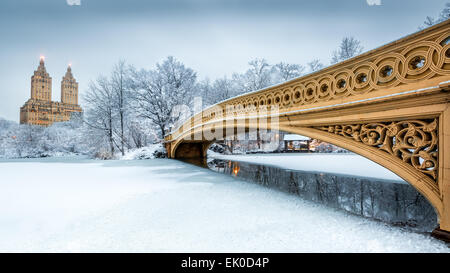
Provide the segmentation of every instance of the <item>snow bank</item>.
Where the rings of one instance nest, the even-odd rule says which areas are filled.
[[[123,156],[119,159],[124,160],[139,160],[146,159],[163,158],[167,157],[167,153],[165,147],[160,143],[156,144],[155,144],[145,147],[133,149],[129,151]]]

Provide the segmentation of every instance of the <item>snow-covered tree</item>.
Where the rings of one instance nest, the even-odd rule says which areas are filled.
[[[19,124],[12,122],[0,119],[0,158],[29,158],[78,154],[93,155],[99,144],[92,141],[95,139],[91,133],[88,126],[81,121],[80,118],[75,116],[69,122],[58,122],[49,127],[43,127],[35,125]],[[8,126],[4,126],[6,123]]]
[[[360,41],[352,37],[344,37],[342,40],[340,45],[338,49],[333,52],[331,63],[333,64],[346,60],[355,56],[361,53],[363,49],[363,48]]]
[[[148,119],[136,117],[132,120],[134,121],[129,122],[127,126],[128,126],[127,130],[133,147],[140,148],[147,146],[154,143],[158,141],[158,136],[156,135],[152,125]]]
[[[98,150],[102,150],[102,157],[113,156],[116,150],[120,152],[123,156],[127,149],[138,147],[149,144],[150,139],[141,135],[148,132],[144,126],[137,126],[135,122],[139,121],[148,126],[140,117],[137,109],[139,105],[139,100],[133,87],[133,77],[135,69],[126,65],[125,61],[119,61],[113,68],[110,77],[101,76],[95,81],[90,83],[89,87],[85,96],[86,106],[86,117],[85,121],[90,127],[96,137],[99,138],[97,143],[101,144],[103,138],[103,145],[100,145]]]
[[[433,18],[429,16],[427,16],[424,22],[424,26],[420,27],[423,28],[425,28],[433,25],[436,24],[434,18]]]
[[[138,105],[138,112],[139,116],[151,120],[159,129],[161,138],[163,138],[167,130],[180,118],[180,114],[174,116],[174,107],[180,105],[187,105],[191,104],[195,90],[197,77],[195,72],[171,56],[170,56],[160,64],[158,63],[155,70],[140,70],[132,69],[132,82],[131,86],[135,93],[135,98]]]
[[[445,6],[436,19],[430,16],[427,16],[423,24],[424,25],[419,26],[419,29],[423,29],[442,22],[450,18],[450,2],[446,2]]]
[[[310,62],[308,63],[307,64],[309,68],[309,71],[310,73],[318,71],[324,68],[324,66],[319,59],[315,59]]]
[[[301,65],[297,64],[292,64],[281,62],[274,66],[277,78],[276,81],[279,82],[287,81],[293,79],[302,75],[305,69],[305,67]]]
[[[212,84],[208,82],[202,82],[202,86],[203,94],[203,99],[204,107],[217,103],[235,96],[239,94],[237,84],[231,79],[226,78],[228,77],[224,77],[215,80]]]
[[[85,109],[86,113],[86,122],[90,127],[99,131],[107,141],[109,144],[109,151],[112,155],[114,154],[116,145],[114,137],[114,125],[116,117],[115,108],[115,95],[110,81],[105,76],[100,76],[95,82],[91,82],[85,95],[84,99],[86,103]]]
[[[263,59],[256,59],[252,60],[248,63],[251,67],[243,74],[239,74],[237,73],[233,74],[233,79],[237,84],[239,89],[240,89],[239,93],[243,93],[247,92],[254,91],[267,87],[273,84],[272,79],[273,68],[269,64],[266,60],[262,58]]]
[[[222,78],[220,78],[214,81],[214,83],[212,87],[214,91],[215,95],[215,101],[216,103],[230,98],[236,96],[238,93],[234,82],[226,77]]]
[[[442,22],[450,18],[450,2],[447,2],[445,5],[445,6],[441,12],[439,16],[438,22]]]
[[[216,92],[213,90],[211,80],[208,78],[206,78],[201,81],[197,83],[196,90],[196,96],[200,96],[202,98],[203,108],[205,108],[215,103],[216,103]]]
[[[120,140],[120,144],[118,147],[123,156],[125,153],[125,145],[127,142],[125,135],[126,134],[125,130],[129,121],[129,115],[131,110],[131,95],[129,85],[129,74],[128,70],[124,61],[119,61],[114,67],[112,73],[110,81],[111,89],[113,93],[113,110],[117,112],[118,118],[118,127],[116,131],[119,136]]]

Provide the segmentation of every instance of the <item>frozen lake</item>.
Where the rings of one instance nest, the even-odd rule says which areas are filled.
[[[450,252],[450,248],[442,242],[424,234],[415,233],[325,207],[282,192],[266,188],[205,169],[174,160],[163,159],[139,161],[100,161],[73,159],[32,159],[0,161],[0,251],[51,252],[251,252]]]
[[[406,183],[404,180],[389,170],[366,158],[356,154],[350,153],[332,153],[328,154],[324,153],[284,153],[262,154],[232,155],[223,155],[215,153],[208,153],[209,156],[220,159],[239,161],[261,164],[270,165],[287,169],[306,171],[324,172],[367,177],[384,179],[395,180],[401,183]]]

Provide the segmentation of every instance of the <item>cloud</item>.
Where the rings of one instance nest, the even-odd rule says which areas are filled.
[[[77,6],[81,5],[81,0],[66,0],[67,4],[71,6],[77,5]]]
[[[382,0],[366,0],[367,4],[370,6],[372,6],[377,5],[377,6],[382,4],[381,1]]]

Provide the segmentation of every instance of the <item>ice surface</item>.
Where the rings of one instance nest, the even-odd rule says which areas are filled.
[[[75,160],[77,159],[36,159],[0,161],[0,251],[97,252],[314,252],[450,252],[445,244],[427,235],[410,232],[302,200],[295,196],[276,191],[174,160],[163,159],[124,161]]]
[[[240,155],[224,155],[209,152],[208,155],[215,158],[269,165],[295,170],[333,173],[369,177],[401,181],[405,181],[389,170],[378,164],[364,157],[354,154],[338,154],[334,153],[330,154],[320,153],[311,154],[303,153],[292,153],[288,154],[284,153],[264,154]]]

